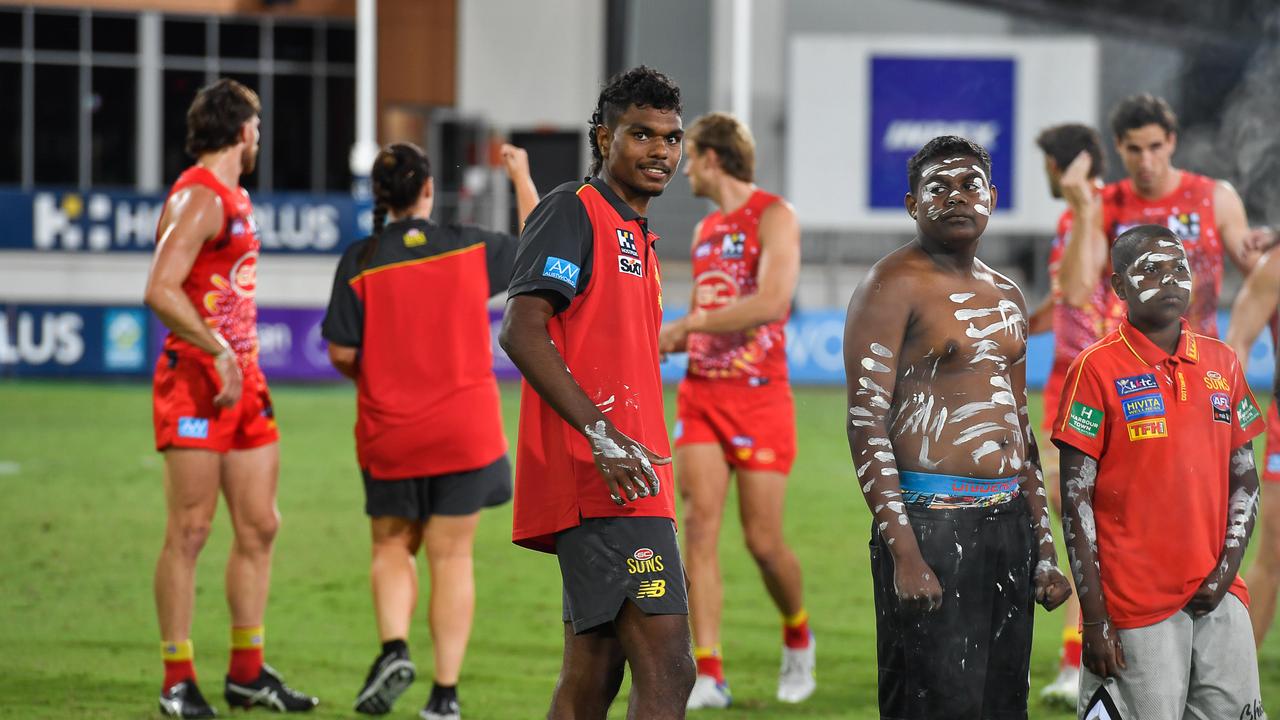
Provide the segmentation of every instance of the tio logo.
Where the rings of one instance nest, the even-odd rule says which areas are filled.
[[[42,365],[52,361],[64,366],[74,365],[83,358],[85,346],[82,336],[83,320],[76,312],[42,312],[37,319],[36,313],[18,312],[14,326],[10,328],[11,316],[0,315],[0,365]]]

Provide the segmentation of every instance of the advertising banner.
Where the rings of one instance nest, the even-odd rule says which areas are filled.
[[[164,195],[98,191],[84,192],[39,188],[33,192],[0,189],[0,216],[6,219],[0,230],[0,250],[19,250],[61,253],[147,252],[153,250],[155,231],[164,200]],[[254,213],[264,253],[338,254],[347,244],[368,233],[371,226],[371,204],[354,200],[349,194],[267,193],[253,195]]]

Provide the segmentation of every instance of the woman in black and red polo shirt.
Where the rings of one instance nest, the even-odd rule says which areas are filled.
[[[384,714],[416,676],[406,643],[417,594],[416,552],[424,544],[431,578],[430,623],[434,653],[435,685],[422,717],[441,720],[458,718],[456,686],[475,608],[471,550],[481,508],[507,503],[511,496],[511,473],[501,421],[498,388],[493,372],[488,299],[508,287],[516,246],[515,237],[467,226],[434,224],[430,219],[434,190],[428,158],[413,144],[395,143],[378,154],[371,175],[375,201],[373,234],[348,248],[338,266],[323,330],[333,365],[357,385],[356,450],[363,477],[373,539],[372,584],[381,649],[356,700],[357,712]],[[538,200],[525,151],[508,145],[500,153],[515,186],[521,223]]]

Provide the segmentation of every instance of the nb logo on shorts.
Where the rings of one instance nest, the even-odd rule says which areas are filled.
[[[184,438],[207,439],[209,427],[209,420],[205,418],[187,417],[180,417],[178,421],[178,436]]]
[[[656,580],[645,580],[640,583],[636,595],[636,599],[653,598],[660,598],[666,595],[666,581],[661,578]]]

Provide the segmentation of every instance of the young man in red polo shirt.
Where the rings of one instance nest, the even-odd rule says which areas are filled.
[[[1192,275],[1184,244],[1166,227],[1142,224],[1123,233],[1112,247],[1112,287],[1129,311],[1119,328],[1082,353],[1070,368],[1052,439],[1061,451],[1064,528],[1082,610],[1084,671],[1076,707],[1083,718],[1087,702],[1103,685],[1124,718],[1262,717],[1257,664],[1247,606],[1249,593],[1237,573],[1257,516],[1258,482],[1250,440],[1264,430],[1264,422],[1234,353],[1224,342],[1195,333],[1182,317],[1192,296]]]
[[[520,240],[500,342],[524,376],[517,457],[513,539],[516,544],[557,555],[563,578],[564,658],[549,717],[604,718],[629,664],[632,678],[629,716],[656,719],[682,718],[694,678],[683,567],[676,539],[673,495],[658,350],[662,298],[656,240],[644,216],[650,199],[661,194],[679,164],[683,134],[679,88],[666,76],[642,65],[616,77],[603,89],[591,121],[592,177],[556,188],[532,211]]]

